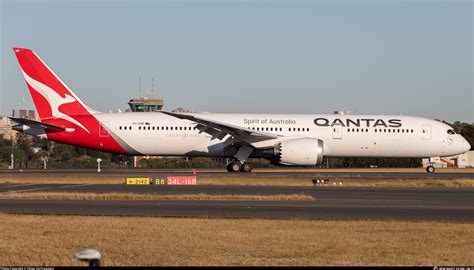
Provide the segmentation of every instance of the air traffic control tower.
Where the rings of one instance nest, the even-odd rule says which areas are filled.
[[[128,103],[132,112],[150,112],[161,111],[164,105],[164,101],[161,99],[156,99],[145,96],[141,98],[131,99]]]

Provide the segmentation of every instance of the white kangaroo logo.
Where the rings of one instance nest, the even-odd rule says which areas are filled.
[[[47,100],[51,108],[52,112],[52,116],[55,117],[60,118],[73,123],[77,125],[89,133],[91,132],[86,128],[79,122],[73,118],[59,111],[59,107],[62,105],[74,102],[77,100],[66,93],[64,98],[60,96],[57,92],[40,82],[33,79],[24,72],[23,73],[25,79],[30,86]]]

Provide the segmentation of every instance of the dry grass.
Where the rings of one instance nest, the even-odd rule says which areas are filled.
[[[103,258],[103,265],[169,265],[173,266],[208,265],[370,265],[474,265],[474,227],[472,223],[417,222],[401,221],[334,221],[300,220],[224,219],[123,217],[53,216],[0,214],[0,265],[84,265],[71,257],[76,251],[87,248],[95,248],[101,251]]]
[[[422,179],[357,179],[331,178],[330,181],[320,186],[334,186],[334,184],[349,187],[436,187],[474,187],[474,177],[471,179],[432,179],[430,178]],[[208,185],[245,185],[268,186],[312,186],[313,184],[310,178],[274,178],[252,177],[221,177],[203,177],[198,179],[199,184]]]
[[[118,176],[104,176],[96,175],[98,176],[88,175],[66,175],[44,174],[40,174],[32,176],[27,175],[27,176],[20,174],[8,175],[0,175],[0,183],[21,184],[120,184],[124,182],[125,178]]]
[[[11,192],[0,194],[0,199],[35,200],[216,200],[220,201],[224,200],[253,201],[305,201],[314,200],[314,198],[310,196],[302,194],[282,195],[223,195],[195,194],[176,194],[168,195],[146,194],[120,193],[86,193],[64,192]]]
[[[331,182],[326,186],[331,186],[335,183],[350,187],[445,187],[474,187],[474,174],[472,178],[463,178],[456,179],[453,173],[453,179],[436,179],[432,178],[414,179],[372,179],[350,178],[359,176],[355,175],[350,175],[331,178]],[[23,184],[122,184],[125,178],[120,176],[108,176],[70,175],[39,174],[34,176],[24,176],[20,174],[2,175],[0,179],[0,183]],[[306,178],[284,177],[254,177],[243,174],[238,176],[232,175],[228,177],[224,176],[198,176],[198,183],[201,185],[246,185],[269,186],[312,186],[311,177]]]

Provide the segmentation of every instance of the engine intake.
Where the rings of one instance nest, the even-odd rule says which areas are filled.
[[[299,138],[280,142],[275,145],[274,150],[275,158],[277,159],[276,162],[283,165],[316,165],[321,164],[323,160],[324,146],[323,141],[319,139],[307,138]]]

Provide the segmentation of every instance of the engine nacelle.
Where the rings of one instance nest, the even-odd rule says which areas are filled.
[[[324,148],[323,141],[319,139],[307,138],[299,138],[280,142],[275,145],[274,153],[275,153],[276,160],[279,164],[288,165],[317,165],[322,163],[323,159],[323,152]]]

